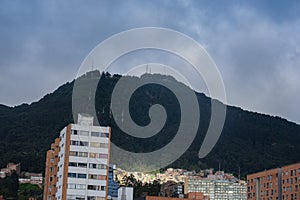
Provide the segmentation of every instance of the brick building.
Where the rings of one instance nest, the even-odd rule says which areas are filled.
[[[56,138],[54,143],[51,144],[51,149],[47,151],[46,166],[45,175],[44,190],[44,194],[43,196],[44,200],[55,200],[55,196],[57,191],[56,185],[57,181],[58,163],[59,147],[60,138]]]
[[[300,182],[300,162],[295,164],[289,165],[279,168],[272,169],[248,175],[247,180],[248,185],[247,192],[248,200],[275,200],[279,199],[286,200],[293,200],[300,199],[300,192],[299,188]]]

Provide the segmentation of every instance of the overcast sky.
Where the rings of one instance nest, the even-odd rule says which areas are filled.
[[[202,44],[216,63],[224,80],[228,103],[249,110],[280,116],[295,122],[300,122],[300,5],[297,1],[233,1],[97,1],[66,1],[56,0],[46,1],[0,0],[0,104],[14,106],[25,102],[30,103],[38,100],[46,94],[52,92],[63,83],[73,80],[82,61],[96,45],[113,34],[133,28],[151,26],[170,28],[186,34]]]

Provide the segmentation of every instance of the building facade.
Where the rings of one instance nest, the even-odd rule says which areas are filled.
[[[111,165],[109,166],[108,181],[108,195],[112,198],[116,198],[118,197],[118,193],[119,185],[115,180],[114,175],[114,171],[116,167],[115,165]]]
[[[47,151],[46,162],[46,166],[44,184],[44,192],[43,199],[46,200],[55,200],[56,191],[57,191],[56,187],[57,179],[58,163],[59,147],[60,138],[56,138],[54,143],[51,144],[51,149]]]
[[[133,191],[133,187],[120,187],[118,190],[118,200],[133,200],[133,195],[134,197]]]
[[[253,174],[248,175],[247,177],[248,189],[247,187],[248,199],[251,200],[293,200],[300,199],[300,189],[299,191],[300,183],[300,163],[289,165],[282,167],[264,171]]]
[[[186,194],[194,192],[201,192],[205,195],[203,196],[209,197],[210,200],[246,200],[247,198],[247,186],[245,181],[243,181],[237,180],[239,181],[222,180],[209,178],[205,178],[196,176],[191,176],[186,178],[184,188],[184,193]]]
[[[108,174],[109,158],[110,136],[110,127],[93,126],[93,117],[90,117],[79,115],[77,124],[70,124],[61,131],[59,139],[56,140],[54,144],[59,140],[58,149],[58,153],[54,151],[47,153],[45,184],[48,181],[44,189],[45,193],[44,200],[50,199],[65,200],[103,200],[107,198],[108,190]],[[51,167],[53,168],[51,172]],[[55,194],[53,199],[54,192]]]
[[[184,183],[182,182],[177,183],[177,182],[172,181],[168,181],[168,182],[162,184],[161,187],[160,192],[160,196],[167,197],[181,197],[181,199],[184,195],[184,190],[183,192],[184,187]]]
[[[181,198],[175,197],[170,197],[154,196],[146,196],[145,200],[182,200],[180,199],[185,200],[209,200],[209,197],[205,196],[204,196],[202,192],[192,192],[187,194],[183,197],[179,197]]]
[[[12,163],[8,163],[6,167],[7,168],[4,168],[0,169],[0,178],[6,178],[4,177],[9,176],[14,172],[15,172],[20,176],[21,167],[20,163],[16,164]]]

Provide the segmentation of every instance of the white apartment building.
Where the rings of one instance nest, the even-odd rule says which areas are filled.
[[[108,127],[93,126],[93,117],[90,117],[79,115],[77,124],[70,124],[60,132],[59,150],[57,168],[57,176],[55,199],[60,200],[103,200],[107,198],[108,180],[109,153],[110,139],[110,128]],[[46,186],[45,184],[45,189],[50,189]]]
[[[186,194],[190,192],[201,192],[206,196],[208,196],[210,200],[247,200],[247,185],[245,181],[238,181],[236,182],[228,180],[219,180],[194,176],[191,176],[185,179],[184,192]]]

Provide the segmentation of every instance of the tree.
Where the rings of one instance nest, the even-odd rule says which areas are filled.
[[[17,199],[18,193],[19,182],[18,178],[19,178],[16,172],[14,172],[10,175],[12,176],[7,176],[6,178],[2,179],[0,179],[0,195],[3,195],[5,199]]]

